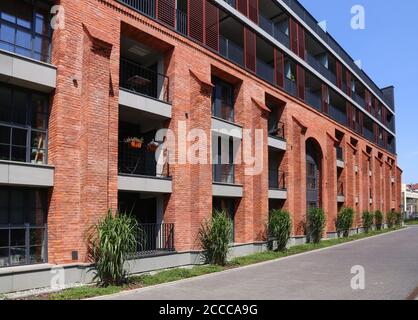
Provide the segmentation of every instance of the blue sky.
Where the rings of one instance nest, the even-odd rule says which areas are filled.
[[[418,182],[418,44],[418,20],[416,14],[418,10],[418,1],[414,0],[354,0],[299,0],[318,21],[327,20],[327,30],[355,60],[361,59],[363,70],[370,76],[379,87],[394,85],[395,89],[397,141],[397,149],[399,166],[403,169],[403,183]],[[352,30],[351,25],[351,8],[355,5],[362,5],[365,10],[366,26],[365,30]]]

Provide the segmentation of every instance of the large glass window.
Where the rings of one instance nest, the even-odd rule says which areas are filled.
[[[45,263],[47,258],[47,191],[42,189],[10,188],[5,187],[0,187],[0,267],[41,263]]]
[[[30,162],[36,164],[46,164],[47,144],[48,104],[48,96],[5,85],[0,85],[0,160],[6,160],[24,162]]]
[[[234,87],[231,85],[216,78],[213,79],[214,85],[212,100],[212,115],[219,118],[232,122],[234,122]]]
[[[19,0],[2,0],[0,3],[0,49],[9,51],[31,58],[45,62],[49,62],[50,58],[50,51],[51,35],[49,7],[46,3],[41,1]]]

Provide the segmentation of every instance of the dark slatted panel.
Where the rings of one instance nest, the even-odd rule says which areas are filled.
[[[205,8],[205,21],[206,27],[205,25],[206,30],[205,35],[205,44],[216,51],[219,51],[219,9],[209,1],[206,1]]]
[[[258,0],[248,0],[248,15],[249,19],[258,24],[259,20],[258,7]]]
[[[284,57],[283,52],[275,48],[274,54],[275,56],[275,82],[278,86],[283,88],[284,86]]]
[[[346,104],[347,115],[348,121],[348,126],[353,129],[355,129],[355,122],[354,117],[353,115],[354,111],[351,104],[347,101]]]
[[[239,11],[246,16],[248,16],[248,0],[236,0],[236,2],[237,10]]]
[[[175,25],[175,1],[177,0],[158,0],[157,3],[157,18],[161,21],[167,24],[172,27],[176,26]]]
[[[305,100],[305,70],[299,65],[297,65],[297,82],[298,94],[298,98]]]
[[[363,125],[364,113],[360,111],[359,114],[359,130],[360,134],[363,134]]]
[[[387,148],[388,136],[387,132],[386,131],[385,129],[383,133],[384,148]]]
[[[289,21],[290,25],[290,49],[296,54],[298,54],[298,33],[297,22],[292,18],[291,17]]]
[[[328,113],[329,105],[329,93],[328,86],[324,84],[322,84],[322,112],[327,113]]]
[[[376,142],[377,144],[378,139],[379,131],[377,123],[373,123],[374,138],[374,142]]]
[[[386,127],[387,123],[387,112],[388,112],[385,106],[384,108],[383,106],[382,111],[382,122]]]
[[[204,22],[204,4],[203,0],[188,0],[188,17],[189,21],[188,25],[189,31],[189,36],[196,40],[197,40],[203,43],[204,41],[204,28],[203,30]]]
[[[370,93],[366,88],[365,93],[365,105],[366,103],[365,107],[368,112],[371,112],[372,98]]]
[[[246,68],[254,72],[256,71],[256,37],[254,33],[250,30],[246,28],[245,31],[245,64]]]
[[[305,48],[305,32],[304,28],[300,25],[298,23],[298,40],[297,38],[298,44],[298,54],[304,61],[305,59],[305,53],[306,55]]]
[[[342,65],[340,61],[336,61],[336,79],[338,88],[342,89],[343,80]]]

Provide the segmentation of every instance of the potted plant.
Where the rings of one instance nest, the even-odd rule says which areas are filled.
[[[153,140],[149,143],[148,142],[147,149],[147,150],[151,152],[155,152],[159,146],[159,143]]]
[[[129,144],[130,147],[134,149],[139,149],[141,148],[144,141],[144,139],[143,138],[133,137],[127,137],[124,142],[128,144]]]

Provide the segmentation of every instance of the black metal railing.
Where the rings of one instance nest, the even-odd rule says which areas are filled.
[[[337,195],[342,197],[343,196],[345,195],[344,190],[344,185],[341,181],[340,183],[338,183]]]
[[[220,54],[226,58],[240,65],[240,66],[244,66],[244,52],[243,48],[229,39],[226,38],[222,36],[221,35],[219,39],[220,43]]]
[[[276,169],[269,169],[269,188],[272,189],[283,190],[287,190],[286,181],[286,173]]]
[[[168,163],[158,164],[155,159],[155,152],[149,150],[147,142],[142,144],[141,148],[133,147],[128,143],[124,140],[119,141],[118,164],[118,172],[121,174],[141,176],[145,176],[161,178],[170,178],[170,169]]]
[[[322,100],[321,93],[320,91],[316,93],[311,91],[308,87],[305,91],[305,101],[307,104],[320,111],[322,110]]]
[[[224,0],[224,1],[234,8],[236,7],[236,0]]]
[[[271,137],[278,138],[284,140],[285,138],[285,124],[282,122],[277,122],[269,128],[269,130],[268,135]]]
[[[346,125],[347,125],[347,114],[343,111],[335,106],[331,104],[329,104],[329,113],[330,117],[341,124]]]
[[[231,122],[234,122],[234,109],[233,105],[225,103],[221,100],[216,98],[213,102],[212,111],[212,116]]]
[[[174,240],[174,224],[170,223],[145,223],[139,225],[138,229],[137,238],[137,250],[136,255],[140,256],[145,255],[151,255],[155,254],[171,252],[175,251]]]
[[[156,14],[156,1],[154,0],[118,0],[121,2],[144,14],[153,18],[155,18]]]
[[[283,32],[280,28],[279,24],[272,21],[260,14],[259,17],[259,26],[277,40],[289,48],[290,46],[290,39],[288,35]]]
[[[235,182],[235,168],[234,164],[214,164],[213,167],[213,182],[218,183],[234,184]]]
[[[373,131],[372,131],[365,127],[363,127],[363,136],[367,139],[372,142],[374,141],[374,135]]]
[[[33,264],[46,263],[47,261],[47,225],[38,226],[34,226],[27,224],[19,226],[0,226],[1,241],[0,246],[0,268],[4,267]]]
[[[293,96],[297,96],[297,87],[296,82],[289,79],[290,78],[285,77],[284,86],[285,91],[291,95]]]
[[[336,149],[336,154],[337,160],[339,160],[344,161],[343,150],[343,148],[339,146],[337,146]]]
[[[355,92],[352,92],[352,96],[353,100],[357,103],[363,108],[365,108],[366,105],[365,100],[365,99]]]
[[[257,63],[256,72],[258,76],[269,82],[273,84],[274,82],[274,66],[272,66],[258,58],[257,59]]]
[[[187,14],[184,12],[178,9],[176,9],[176,30],[184,35],[187,35],[187,27],[188,29],[187,20]]]
[[[144,67],[136,63],[121,57],[120,68],[120,87],[147,96],[166,102],[169,102],[169,78],[165,75]]]
[[[336,84],[336,75],[330,70],[326,67],[317,59],[309,53],[306,50],[306,60],[308,63],[310,65],[317,71],[327,78],[328,80],[334,84]]]

